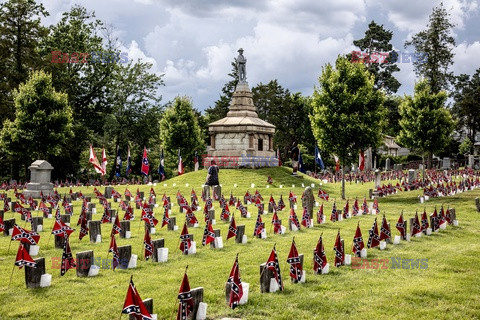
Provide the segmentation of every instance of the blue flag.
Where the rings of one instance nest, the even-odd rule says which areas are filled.
[[[158,168],[158,172],[162,181],[165,180],[165,176],[164,161],[164,152],[162,148],[162,150],[160,159],[160,163]]]
[[[120,177],[121,173],[122,162],[120,154],[121,152],[120,148],[118,148],[117,152],[116,165],[115,172],[117,177]]]
[[[316,164],[320,167],[321,170],[324,170],[325,167],[322,159],[317,145],[315,147],[315,160]]]
[[[300,150],[299,149],[298,161],[298,165],[299,171],[305,174],[306,173],[306,169],[305,169],[303,161]]]
[[[126,170],[126,176],[128,177],[132,170],[131,167],[131,163],[130,148],[128,147],[127,159]]]

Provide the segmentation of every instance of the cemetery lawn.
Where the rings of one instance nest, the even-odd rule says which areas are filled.
[[[157,263],[143,260],[143,223],[139,219],[141,211],[137,209],[131,225],[132,237],[128,239],[117,238],[118,246],[132,244],[132,253],[139,256],[137,268],[126,270],[101,270],[96,278],[78,278],[73,268],[61,278],[59,269],[52,269],[52,257],[61,257],[63,250],[54,248],[53,236],[49,238],[54,219],[44,219],[44,230],[41,234],[39,257],[45,257],[46,271],[52,275],[52,287],[26,290],[23,270],[14,269],[12,283],[8,286],[19,243],[6,236],[0,235],[0,319],[119,319],[131,275],[141,297],[154,299],[154,311],[160,319],[175,319],[178,304],[176,299],[186,265],[191,288],[204,287],[204,301],[208,304],[207,315],[209,319],[220,319],[224,317],[247,319],[332,319],[344,318],[367,319],[463,319],[480,318],[480,215],[475,208],[475,197],[480,197],[480,188],[444,198],[431,199],[424,204],[418,202],[419,191],[402,192],[379,200],[380,211],[385,214],[392,228],[392,237],[399,234],[395,225],[402,210],[406,219],[414,216],[416,209],[421,214],[425,207],[428,214],[442,205],[455,208],[459,227],[449,226],[445,230],[396,245],[388,244],[386,250],[368,249],[368,258],[389,259],[388,269],[353,270],[351,266],[333,267],[334,255],[333,247],[338,229],[345,242],[346,255],[351,253],[352,240],[359,221],[365,244],[375,216],[366,215],[334,223],[330,222],[297,232],[287,231],[286,235],[274,235],[271,226],[272,213],[262,217],[267,229],[267,240],[252,238],[257,212],[253,204],[248,206],[252,218],[241,218],[238,210],[230,207],[238,224],[246,224],[247,244],[236,244],[232,239],[225,241],[229,225],[219,220],[219,204],[215,201],[216,221],[215,229],[220,229],[224,242],[224,249],[212,249],[208,246],[202,247],[201,241],[205,224],[202,211],[195,212],[201,226],[189,229],[197,244],[197,255],[185,256],[178,250],[179,236],[185,219],[174,199],[178,189],[189,201],[192,186],[200,199],[201,185],[205,182],[206,170],[201,170],[158,183],[154,188],[159,199],[165,192],[173,201],[172,215],[177,217],[178,232],[161,228],[162,206],[154,210],[156,217],[160,220],[152,239],[164,238],[169,251],[168,263]],[[320,182],[309,177],[295,178],[287,168],[249,170],[220,170],[223,195],[228,198],[231,191],[235,197],[242,197],[248,189],[251,193],[258,189],[267,208],[270,193],[277,201],[282,194],[287,208],[278,214],[284,226],[288,226],[288,195],[291,189],[298,197],[299,203],[296,213],[300,220],[302,214],[300,198],[303,188],[314,183],[314,198],[321,203],[317,196]],[[261,294],[259,287],[259,265],[266,261],[275,243],[285,285],[285,292]],[[242,281],[250,284],[248,303],[231,311],[225,301],[225,284],[237,252]],[[82,201],[75,201],[71,226],[77,230],[70,236],[72,253],[93,249],[96,257],[111,258],[108,252],[111,224],[102,224],[102,244],[90,244],[88,236],[78,241],[79,229],[76,225]],[[293,236],[300,254],[305,254],[306,284],[292,284],[289,278],[289,266],[286,262]],[[328,275],[313,275],[312,251],[322,233],[330,270]],[[340,183],[321,186],[330,194],[330,200],[324,203],[324,213],[329,219],[334,199],[339,210],[346,204],[340,197]],[[428,269],[392,269],[391,257],[406,259],[428,259]],[[352,184],[346,182],[346,193],[352,208],[355,197],[361,202],[374,183]],[[93,194],[93,187],[74,188],[73,191],[82,191],[84,195],[90,195],[98,210],[93,219],[98,221],[103,213]],[[5,213],[5,220],[14,217],[21,226],[25,225],[19,214],[11,212]],[[140,186],[140,190],[148,194],[151,186]],[[266,188],[268,175],[273,177],[273,184]],[[117,190],[123,195],[126,186],[117,186]],[[69,188],[58,188],[60,194],[68,193]],[[129,186],[130,192],[135,193],[137,186]],[[117,209],[118,204],[112,202],[112,208]],[[129,319],[126,314],[120,319]],[[35,211],[34,216],[42,214]]]

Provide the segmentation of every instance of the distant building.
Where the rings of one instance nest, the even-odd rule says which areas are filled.
[[[378,153],[382,155],[384,155],[399,156],[400,150],[406,148],[401,148],[395,141],[394,137],[388,135],[384,135],[383,141],[383,145],[379,148]]]

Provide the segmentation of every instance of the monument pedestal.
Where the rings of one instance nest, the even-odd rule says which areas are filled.
[[[30,181],[27,185],[27,188],[23,192],[26,198],[31,196],[34,198],[40,198],[40,193],[43,193],[44,196],[46,196],[53,193],[53,189],[54,185],[50,182],[51,178],[51,171],[54,169],[51,164],[44,160],[35,160],[29,168],[31,175]]]
[[[219,167],[228,168],[238,168],[273,167],[278,166],[278,159],[273,148],[273,136],[275,132],[275,126],[259,118],[253,103],[252,94],[246,81],[240,81],[237,86],[233,94],[231,103],[226,117],[209,124],[209,131],[211,144],[208,150],[208,156],[203,161],[205,168],[209,166],[211,160],[215,160]]]

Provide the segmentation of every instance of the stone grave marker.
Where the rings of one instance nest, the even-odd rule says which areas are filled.
[[[220,229],[214,229],[215,236],[215,240],[210,243],[210,247],[215,249],[215,247],[216,249],[218,244],[217,242],[217,238],[220,237]],[[223,246],[223,241],[222,243],[222,248]]]
[[[36,232],[40,232],[43,231],[43,217],[33,217],[32,220],[32,230]]]
[[[36,269],[28,266],[25,266],[25,279],[26,287],[29,288],[39,288],[40,286],[42,275],[46,274],[45,263],[45,258],[40,258],[34,259],[37,265]]]
[[[236,243],[243,243],[243,237],[245,233],[245,225],[237,225],[237,234],[235,239]]]
[[[215,185],[217,186],[213,186],[213,190],[214,198],[216,199],[220,199],[220,198],[222,194],[222,187],[219,185]]]
[[[200,303],[203,303],[204,289],[203,287],[199,287],[191,290],[192,297],[194,302],[194,305],[193,310],[189,316],[189,318],[193,319],[193,320],[197,319],[197,313],[199,309]]]
[[[121,232],[119,234],[121,239],[122,238],[130,238],[130,221],[128,220],[124,220],[120,221],[121,228]],[[127,232],[129,233],[127,237]]]
[[[170,219],[168,224],[167,226],[167,230],[174,231],[176,226],[176,217],[172,217],[168,218]]]
[[[117,267],[117,268],[122,269],[128,269],[129,262],[132,255],[132,252],[131,245],[123,245],[125,246],[120,246],[118,247],[119,259],[119,264]]]
[[[315,200],[312,188],[310,187],[306,187],[304,193],[304,200],[302,200],[302,206],[306,207],[307,208],[307,212],[311,218],[312,217],[313,217],[314,212],[313,207],[314,209]]]
[[[158,253],[158,249],[160,248],[164,248],[164,243],[165,243],[163,238],[160,239],[152,240],[153,246],[153,260],[154,262],[158,262],[159,260]]]
[[[11,219],[4,220],[4,225],[5,227],[3,232],[5,236],[9,236],[10,235],[9,232],[14,226],[16,221],[15,218],[11,218]]]
[[[101,228],[101,221],[97,220],[89,220],[88,223],[89,230],[90,242],[93,243],[101,242]],[[100,240],[100,241],[98,241],[96,240]]]
[[[270,291],[270,284],[273,278],[274,280],[275,278],[273,272],[267,268],[266,263],[262,263],[260,266],[260,292],[263,293],[269,293]]]
[[[77,277],[87,277],[89,274],[90,269],[93,264],[94,266],[94,251],[92,250],[87,250],[89,251],[77,252],[76,255],[76,271]]]

